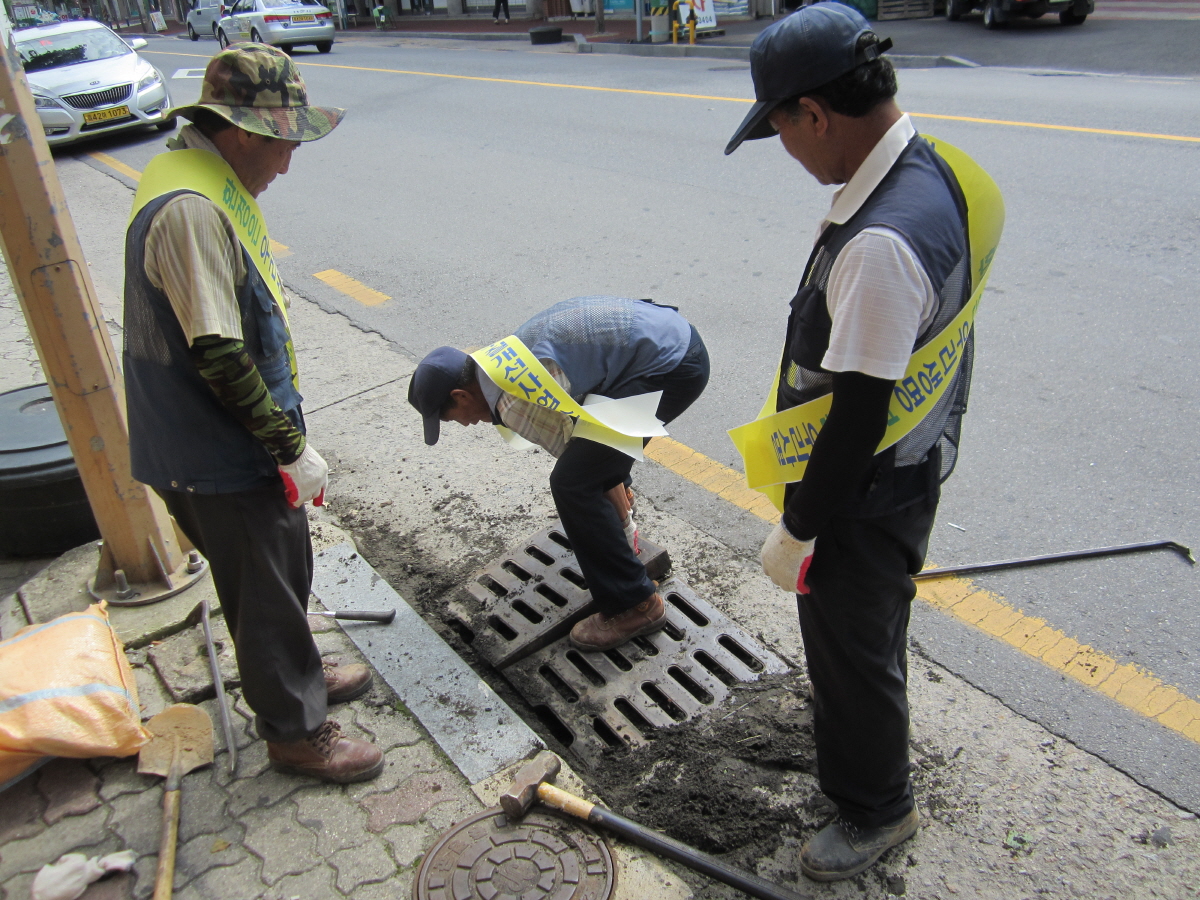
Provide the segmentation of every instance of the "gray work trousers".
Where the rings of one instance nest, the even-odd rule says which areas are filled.
[[[306,509],[293,509],[285,498],[281,484],[243,492],[207,495],[172,491],[158,491],[182,530],[210,563],[216,591],[234,643],[245,701],[255,713],[258,736],[272,742],[296,741],[312,734],[327,718],[327,701],[322,662],[307,621],[307,607],[313,573],[313,560]]]

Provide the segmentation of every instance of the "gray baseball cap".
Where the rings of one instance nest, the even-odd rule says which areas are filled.
[[[853,8],[837,2],[820,2],[801,8],[763,30],[755,40],[750,51],[751,70],[757,100],[725,148],[725,155],[731,154],[744,141],[771,137],[776,134],[768,121],[769,114],[782,102],[801,95],[833,80],[862,64],[872,61],[892,46],[890,39],[868,43],[860,50],[858,44],[863,35],[875,36],[867,20]]]

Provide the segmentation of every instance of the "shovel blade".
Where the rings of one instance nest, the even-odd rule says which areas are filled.
[[[213,731],[211,719],[205,710],[190,704],[175,704],[151,718],[145,725],[152,734],[152,740],[142,748],[139,755],[138,772],[166,777],[170,771],[173,752],[178,748],[180,775],[213,762]]]

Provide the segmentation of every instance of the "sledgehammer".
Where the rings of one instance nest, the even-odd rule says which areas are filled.
[[[544,751],[519,770],[513,784],[500,796],[500,804],[509,819],[518,820],[528,811],[535,799],[549,806],[608,830],[631,842],[646,848],[762,900],[811,900],[810,895],[803,895],[771,883],[755,875],[739,871],[720,860],[557,788],[551,783],[561,769],[561,763],[554,754]]]

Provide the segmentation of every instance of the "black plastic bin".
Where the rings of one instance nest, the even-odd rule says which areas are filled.
[[[41,384],[0,394],[0,554],[12,556],[45,556],[54,555],[100,537],[97,527],[48,386]]]
[[[562,42],[562,28],[557,26],[539,26],[529,30],[531,44],[556,44]]]

